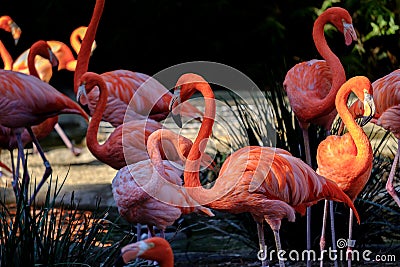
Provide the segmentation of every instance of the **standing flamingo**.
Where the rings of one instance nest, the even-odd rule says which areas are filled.
[[[260,250],[264,250],[264,233],[262,227],[263,220],[265,219],[274,232],[277,250],[281,250],[279,231],[282,218],[286,217],[293,222],[295,218],[293,209],[304,214],[306,206],[310,206],[322,199],[329,199],[343,202],[356,211],[352,202],[334,182],[319,175],[308,165],[298,158],[294,157],[287,151],[277,148],[254,146],[246,146],[236,151],[226,159],[212,188],[206,189],[200,184],[199,173],[199,164],[198,160],[203,153],[212,131],[215,115],[215,101],[213,92],[208,83],[200,76],[189,73],[181,76],[177,82],[175,89],[180,93],[173,102],[171,108],[179,107],[180,103],[186,101],[198,90],[203,96],[205,103],[205,110],[200,129],[187,158],[184,175],[184,183],[189,193],[199,204],[218,210],[234,213],[250,212],[257,223],[260,246]],[[279,260],[280,266],[284,266],[283,260]]]
[[[106,72],[101,75],[107,85],[108,97],[102,120],[109,122],[112,126],[116,127],[122,124],[124,120],[125,114],[129,115],[129,120],[143,120],[149,118],[158,121],[165,119],[169,113],[169,103],[173,96],[164,86],[157,82],[147,82],[144,87],[143,84],[151,79],[151,77],[142,73],[125,70],[117,70]],[[91,45],[96,35],[97,29],[104,7],[104,0],[96,0],[96,2],[90,22],[77,59],[77,66],[74,75],[74,92],[77,93],[80,78],[88,69]],[[88,106],[91,116],[94,112],[99,96],[99,91],[96,87],[88,96]],[[202,116],[202,113],[192,105],[189,104],[184,107],[185,114],[193,118],[198,118]]]
[[[113,266],[116,267],[122,267],[126,265],[137,258],[147,259],[148,260],[153,260],[159,263],[160,267],[174,267],[174,257],[172,249],[168,241],[163,238],[159,237],[151,237],[151,238],[127,245],[121,248],[121,254],[117,259]]]
[[[209,216],[213,216],[213,213],[207,208],[200,206],[191,199],[182,185],[183,166],[192,145],[191,141],[183,136],[166,129],[159,129],[151,134],[148,138],[147,143],[147,149],[150,158],[142,161],[125,166],[118,171],[112,182],[112,188],[113,196],[121,216],[131,223],[138,223],[147,225],[152,236],[154,237],[153,226],[155,226],[160,230],[163,238],[166,227],[171,226],[183,214],[188,214],[192,212],[201,212]],[[205,153],[202,162],[208,165],[212,160]]]
[[[75,71],[77,61],[70,48],[64,43],[60,41],[50,40],[46,41],[57,58],[59,62],[58,66],[58,70],[65,69],[69,71]],[[35,65],[41,79],[46,82],[49,82],[52,76],[52,67],[50,63],[45,59],[40,57],[35,60]],[[86,26],[80,26],[73,31],[70,37],[71,46],[77,55],[79,53],[81,45],[81,41],[84,38],[87,28]],[[29,74],[28,65],[28,59],[29,49],[27,49],[15,60],[12,66],[12,70],[28,74]],[[96,43],[97,42],[93,41],[91,49],[91,54],[96,47]]]
[[[393,182],[400,154],[400,126],[399,122],[400,114],[400,92],[399,88],[400,80],[400,68],[378,79],[372,83],[373,91],[373,97],[376,104],[376,112],[373,119],[370,121],[389,131],[398,139],[398,148],[393,161],[392,165],[386,185],[386,189],[393,198],[399,207],[400,205],[400,200],[393,186]],[[356,117],[358,117],[362,115],[364,111],[364,107],[362,101],[356,100],[349,109],[352,114]]]
[[[346,45],[350,45],[354,41],[358,39],[352,23],[352,19],[347,10],[339,7],[331,7],[324,11],[315,21],[312,34],[315,45],[319,53],[324,60],[318,60],[314,59],[306,62],[299,63],[294,66],[287,72],[283,85],[289,99],[290,104],[302,130],[306,157],[306,162],[312,167],[309,143],[309,135],[308,130],[310,123],[321,126],[329,132],[337,113],[334,102],[336,94],[342,84],[346,81],[346,77],[344,69],[338,57],[332,51],[328,45],[324,35],[324,26],[329,23],[333,24],[344,36]],[[309,207],[307,210],[307,249],[311,250],[311,211]],[[332,227],[332,236],[334,240],[334,231]],[[333,208],[331,208],[331,218],[333,215]],[[329,204],[325,201],[325,208]],[[307,262],[307,266],[310,266],[311,262]],[[322,235],[321,239],[326,238]]]
[[[372,148],[368,138],[360,126],[355,121],[347,106],[347,100],[352,91],[364,105],[364,119],[361,125],[364,125],[371,119],[375,112],[375,105],[372,97],[373,91],[370,81],[365,77],[359,75],[348,80],[340,89],[337,94],[335,103],[338,113],[344,124],[347,128],[349,132],[341,136],[329,136],[319,144],[317,152],[317,159],[318,167],[317,172],[321,175],[336,182],[341,189],[354,201],[367,182],[371,174],[373,158]],[[353,213],[350,209],[349,224],[349,233],[348,250],[352,250],[352,235]]]
[[[18,25],[12,20],[10,16],[1,16],[0,19],[0,28],[6,31],[11,33],[15,42],[15,44],[17,44],[19,39],[22,32]],[[0,55],[2,59],[4,64],[3,68],[7,70],[12,70],[13,60],[11,56],[7,50],[2,42],[0,40]]]
[[[26,167],[21,136],[25,127],[27,129],[43,160],[46,169],[43,176],[36,189],[32,195],[30,201],[32,201],[41,187],[52,172],[51,166],[44,154],[42,149],[33,132],[31,127],[41,123],[47,119],[62,114],[78,114],[88,120],[87,115],[79,105],[68,97],[58,91],[53,87],[37,78],[31,75],[27,75],[17,72],[6,70],[0,70],[0,125],[7,127],[12,129],[16,135],[18,146],[18,158],[17,169],[13,183],[17,185],[19,160],[22,160],[22,166]],[[26,185],[28,185],[28,179],[26,174],[24,177]]]

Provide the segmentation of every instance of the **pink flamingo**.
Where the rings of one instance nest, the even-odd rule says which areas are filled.
[[[281,250],[279,231],[282,218],[287,217],[291,222],[295,219],[294,210],[304,213],[306,208],[314,204],[321,199],[329,199],[344,202],[357,213],[349,197],[333,182],[319,175],[308,165],[298,158],[294,157],[287,151],[277,148],[253,146],[247,146],[236,151],[226,159],[212,188],[206,189],[200,184],[198,160],[204,152],[208,139],[211,134],[215,116],[215,101],[213,91],[207,82],[200,76],[189,73],[181,76],[177,82],[175,89],[180,93],[173,102],[171,108],[179,107],[180,103],[186,101],[197,91],[203,95],[205,103],[205,109],[201,127],[190,151],[185,166],[184,183],[189,193],[199,204],[213,209],[235,213],[250,212],[257,223],[260,247],[261,251],[265,248],[262,224],[265,219],[274,232],[277,251]],[[279,260],[280,267],[284,266],[284,262]],[[172,110],[174,116],[176,111]]]
[[[290,104],[302,130],[306,157],[306,162],[312,167],[309,143],[309,137],[308,130],[310,123],[321,126],[329,132],[337,113],[335,106],[335,96],[341,85],[346,81],[346,77],[344,69],[338,57],[330,49],[324,36],[324,26],[328,23],[333,24],[340,32],[344,34],[346,45],[350,45],[353,40],[357,40],[357,36],[352,23],[352,19],[347,10],[339,7],[331,7],[324,11],[316,20],[313,27],[313,40],[318,51],[324,60],[318,60],[314,59],[306,62],[299,63],[294,66],[287,72],[283,85],[289,99]],[[307,249],[311,250],[311,211],[309,207],[307,210]],[[327,200],[325,203],[325,215],[328,204]],[[334,228],[332,228],[332,238],[334,239]],[[331,208],[331,219],[333,216],[333,208]],[[311,266],[309,260],[306,266]],[[321,240],[325,238],[323,233]],[[333,227],[333,220],[331,224]]]
[[[154,132],[148,137],[147,144],[147,149],[150,158],[142,161],[125,166],[118,171],[112,182],[112,188],[113,196],[121,216],[131,223],[138,223],[147,225],[152,236],[155,236],[152,226],[156,226],[160,230],[163,238],[166,227],[170,226],[179,218],[184,214],[195,212],[200,212],[213,217],[213,213],[207,208],[200,206],[190,198],[182,184],[183,165],[192,145],[191,141],[183,136],[166,129],[159,129]],[[213,160],[205,153],[202,159],[203,165],[209,164]]]
[[[0,81],[0,125],[10,128],[16,135],[18,147],[18,158],[17,169],[13,183],[16,188],[18,181],[19,162],[22,161],[22,166],[26,167],[23,149],[23,144],[21,137],[24,129],[26,128],[38,150],[39,153],[43,160],[46,169],[44,174],[36,189],[32,195],[30,201],[34,199],[37,193],[48,177],[52,172],[51,166],[44,154],[42,149],[33,132],[31,127],[41,123],[47,119],[62,114],[78,114],[88,120],[87,115],[79,105],[68,97],[58,91],[53,87],[37,78],[31,75],[27,75],[17,72],[6,70],[0,70],[2,78]],[[25,174],[24,182],[27,186],[29,183],[29,178]]]

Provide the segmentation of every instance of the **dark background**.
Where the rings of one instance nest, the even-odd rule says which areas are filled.
[[[229,65],[242,71],[263,88],[272,81],[281,84],[287,70],[297,62],[320,57],[314,46],[311,34],[314,21],[317,16],[315,9],[322,6],[323,1],[296,1],[292,0],[260,1],[181,1],[151,0],[107,0],[96,36],[97,47],[90,61],[89,70],[97,72],[103,72],[116,69],[127,69],[152,75],[172,65],[192,61],[213,61]],[[11,34],[1,31],[0,37],[10,52],[14,59],[38,39],[62,41],[68,45],[71,32],[78,26],[88,25],[95,4],[95,0],[39,0],[33,1],[1,0],[1,15],[10,15],[23,31],[18,45],[14,46]],[[354,45],[346,48],[342,34],[332,31],[326,38],[332,49],[342,60],[348,75],[362,74],[367,75],[373,79],[396,68],[399,48],[398,35],[379,37],[372,42],[380,41],[380,47],[385,40],[385,49],[390,49],[395,59],[386,61],[371,70],[366,65],[371,54],[367,47],[365,54],[360,55],[353,51]],[[371,31],[368,12],[363,10],[362,1],[347,1],[334,5],[344,7],[353,15],[354,25],[361,37]],[[53,74],[52,84],[62,81],[72,84],[72,74],[63,72]],[[385,1],[386,7],[397,13],[396,1]]]

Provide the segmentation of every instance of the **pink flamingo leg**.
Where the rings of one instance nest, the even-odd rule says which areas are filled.
[[[306,242],[307,250],[310,251],[311,249],[311,207],[307,207],[306,210],[306,233],[307,237]],[[309,139],[308,128],[302,128],[305,152],[306,159],[306,163],[310,166],[312,166],[310,148],[309,143]],[[311,267],[311,263],[310,259],[307,259],[307,267]]]
[[[400,140],[398,140],[398,149],[396,153],[395,157],[393,161],[391,169],[386,185],[386,189],[389,194],[390,194],[400,208],[400,200],[395,189],[394,190],[393,182],[397,166],[398,162],[399,162],[400,146]]]
[[[347,254],[346,252],[348,259],[348,267],[351,267],[352,265],[352,249],[354,246],[355,241],[353,240],[352,239],[352,233],[353,223],[354,215],[353,210],[350,209],[349,222],[349,236],[347,242],[348,247],[347,250]]]
[[[330,215],[331,231],[332,247],[334,251],[338,251],[337,250],[336,241],[335,227],[334,212],[334,203],[331,199],[329,202],[330,208]],[[338,261],[336,256],[334,262],[334,267],[338,267]],[[334,255],[335,257],[337,253],[335,252]]]
[[[327,217],[328,211],[327,213],[328,203],[329,205],[328,200],[325,200],[324,204],[324,208],[323,217],[322,226],[320,242],[320,249],[321,253],[322,253],[323,249],[324,251],[326,241],[325,240],[326,225]],[[321,254],[321,257],[320,263],[320,267],[323,267],[323,260],[322,256],[323,254]]]
[[[71,151],[75,156],[79,156],[81,152],[81,149],[74,147],[72,143],[63,130],[59,124],[60,123],[56,123],[54,127],[54,128],[61,138],[65,144]]]
[[[258,222],[257,220],[257,231],[258,235],[260,252],[262,251],[261,255],[261,261],[262,267],[266,267],[269,266],[269,265],[266,259],[267,251],[266,252],[265,240],[264,235],[263,222]]]
[[[32,129],[29,127],[27,127],[27,129],[32,139],[32,140],[36,147],[43,161],[45,168],[46,168],[42,178],[31,197],[29,203],[30,204],[35,198],[40,189],[43,185],[47,179],[51,174],[52,173],[52,169],[50,164],[46,157],[36,137],[33,133]]]

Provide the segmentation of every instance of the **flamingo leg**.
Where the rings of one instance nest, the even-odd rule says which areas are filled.
[[[386,189],[387,191],[392,197],[399,207],[400,207],[400,200],[395,189],[394,190],[393,182],[396,171],[397,165],[399,161],[400,147],[400,140],[398,140],[398,149],[396,153],[395,157],[393,161],[389,176],[386,185]]]
[[[43,185],[52,172],[52,170],[51,166],[44,153],[36,137],[33,133],[32,129],[29,127],[27,127],[27,129],[31,137],[34,144],[35,144],[42,159],[45,167],[46,168],[42,178],[31,197],[29,203],[30,204],[35,198],[40,189]]]
[[[309,143],[309,137],[308,128],[302,128],[302,131],[304,143],[306,162],[309,166],[312,166],[311,157],[311,155]],[[307,238],[306,244],[307,250],[310,251],[311,249],[311,207],[307,207],[306,210],[306,236],[307,234],[306,240]],[[310,259],[307,259],[307,267],[311,267],[311,263]]]
[[[74,147],[74,146],[59,124],[60,123],[56,123],[54,127],[54,128],[63,141],[64,143],[71,151],[75,156],[79,156],[81,152],[81,149]]]
[[[331,199],[329,202],[330,210],[330,218],[331,230],[332,248],[334,252],[334,267],[338,267],[337,253],[336,254],[337,249],[336,242],[335,225],[334,212],[334,203]]]
[[[265,218],[265,219],[270,226],[274,234],[275,242],[278,255],[280,255],[280,251],[282,250],[281,244],[279,231],[281,223],[281,220],[275,219],[271,219]],[[280,257],[278,256],[279,263],[279,267],[285,267],[285,265],[284,260]]]
[[[328,200],[325,200],[324,204],[324,208],[323,217],[321,234],[320,241],[320,248],[321,256],[320,263],[320,267],[323,267],[323,257],[322,259],[323,254],[322,254],[325,247],[326,242],[325,239],[326,225],[327,217],[328,211],[327,213],[328,208],[328,204],[329,204]]]
[[[141,240],[141,225],[142,224],[138,223],[136,225],[136,232],[137,238],[137,242]]]
[[[348,267],[351,267],[352,257],[352,247],[354,247],[355,240],[352,240],[352,232],[354,216],[353,210],[350,209],[349,222],[349,235],[348,239],[347,244],[348,245],[346,254],[348,262]]]
[[[21,192],[21,188],[18,188],[18,184],[19,170],[20,164],[22,164],[24,170],[23,173],[23,180],[21,184],[24,190],[23,195],[24,198],[27,198],[28,189],[29,185],[29,177],[28,173],[26,169],[27,166],[24,154],[24,149],[21,134],[20,132],[16,133],[18,149],[17,165],[15,178],[14,182],[17,189],[18,196],[20,196]]]
[[[265,245],[265,239],[264,235],[263,222],[258,222],[257,220],[257,230],[259,242],[259,248],[260,248],[259,252],[261,260],[262,267],[266,267],[269,266],[266,255],[267,255],[267,249]]]

